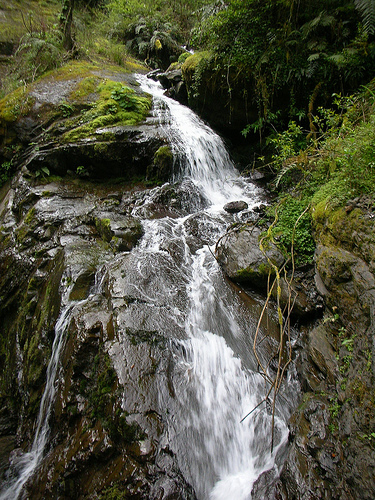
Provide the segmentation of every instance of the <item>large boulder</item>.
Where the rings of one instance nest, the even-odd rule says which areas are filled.
[[[242,283],[246,282],[256,287],[264,288],[267,282],[269,273],[273,273],[273,265],[280,269],[284,262],[283,254],[272,243],[262,252],[259,243],[262,231],[257,226],[245,226],[238,229],[236,228],[229,230],[219,241],[216,247],[215,255],[218,261],[229,278]]]
[[[0,107],[0,157],[11,161],[13,167],[21,164],[30,170],[34,176],[77,174],[95,180],[118,178],[128,181],[147,180],[152,171],[151,181],[158,183],[166,180],[172,171],[173,161],[164,162],[161,169],[154,168],[161,147],[168,147],[168,139],[148,116],[151,108],[151,97],[141,92],[135,78],[124,70],[96,66],[80,62],[73,62],[25,87],[18,89],[4,98]],[[16,156],[8,158],[10,149],[18,152]]]

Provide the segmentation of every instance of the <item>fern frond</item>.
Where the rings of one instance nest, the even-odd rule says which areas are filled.
[[[291,162],[289,163],[285,163],[281,169],[278,173],[275,180],[275,187],[277,188],[279,185],[283,177],[289,172],[295,169],[295,168],[299,168],[298,164],[295,162]]]
[[[374,34],[375,30],[375,0],[354,0],[355,7],[359,12],[361,16],[364,29],[369,34]]]

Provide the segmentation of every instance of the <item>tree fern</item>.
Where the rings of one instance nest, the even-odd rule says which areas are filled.
[[[363,26],[366,32],[370,34],[374,34],[375,30],[375,0],[354,0],[354,3],[362,18]]]

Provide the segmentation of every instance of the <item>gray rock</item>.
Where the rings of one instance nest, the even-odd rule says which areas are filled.
[[[263,287],[267,281],[269,272],[273,273],[271,263],[280,268],[284,262],[284,258],[280,251],[272,244],[263,253],[259,247],[259,239],[262,231],[256,226],[251,226],[240,230],[230,230],[218,243],[216,249],[216,258],[221,265],[225,273],[232,279],[239,282],[245,282],[255,286],[259,286]]]
[[[237,213],[247,209],[248,208],[248,204],[244,201],[234,201],[227,203],[223,208],[226,212],[231,213]]]

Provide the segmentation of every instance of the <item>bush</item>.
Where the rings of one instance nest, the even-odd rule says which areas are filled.
[[[312,223],[311,216],[308,210],[304,213],[309,204],[309,199],[299,199],[290,195],[286,195],[276,206],[270,207],[269,214],[276,219],[271,231],[271,235],[286,257],[291,257],[292,246],[295,253],[294,259],[297,265],[301,265],[312,262],[315,249],[315,243],[312,234]]]

